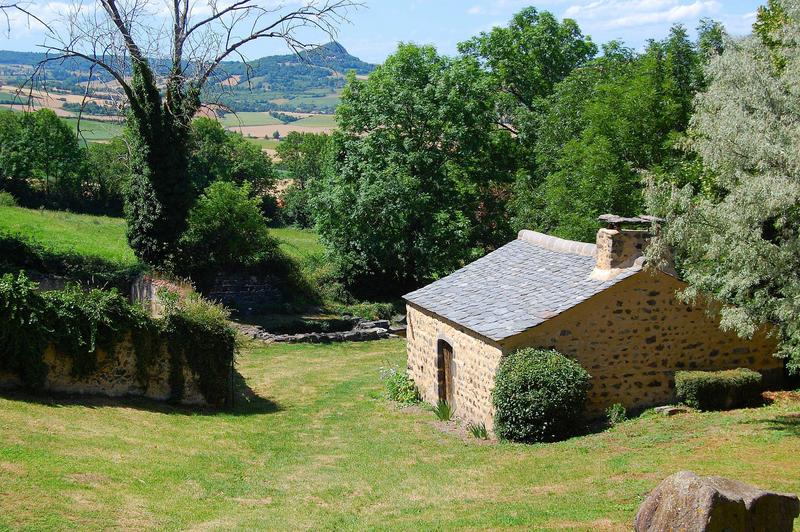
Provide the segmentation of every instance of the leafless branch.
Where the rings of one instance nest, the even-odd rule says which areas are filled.
[[[30,23],[30,20],[34,20],[44,26],[45,28],[50,29],[47,23],[45,22],[30,10],[27,3],[17,2],[13,2],[9,3],[0,3],[0,13],[4,17],[8,35],[11,31],[11,16],[8,14],[15,11],[24,15]]]

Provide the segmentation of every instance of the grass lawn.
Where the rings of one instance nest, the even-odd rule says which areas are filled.
[[[733,477],[773,490],[800,492],[800,478],[795,473],[800,452],[800,403],[783,403],[764,408],[671,417],[645,416],[622,424],[606,432],[546,445],[485,444],[443,430],[431,413],[421,409],[399,409],[381,397],[380,366],[405,363],[402,339],[358,344],[253,346],[245,348],[237,364],[251,393],[232,413],[195,414],[148,402],[81,401],[8,396],[0,399],[0,528],[45,529],[359,529],[381,528],[415,530],[472,528],[627,530],[644,495],[666,476],[681,469]]]
[[[283,124],[282,121],[265,112],[240,112],[235,114],[231,113],[225,115],[218,121],[224,126],[250,126],[273,125]]]
[[[0,230],[33,238],[54,252],[74,252],[81,255],[99,257],[123,266],[136,265],[136,258],[128,245],[125,233],[125,219],[119,218],[74,214],[65,212],[30,209],[15,207],[0,207]],[[291,228],[270,228],[271,234],[277,238],[284,252],[298,260],[323,251],[318,236],[313,231]]]
[[[28,209],[16,207],[0,207],[0,230],[14,234],[18,234],[34,239],[51,251],[58,253],[73,252],[80,255],[98,257],[123,266],[131,266],[137,264],[137,259],[128,245],[125,235],[125,221],[120,218],[72,214],[66,212]]]
[[[302,259],[314,254],[322,253],[324,249],[317,234],[310,230],[294,228],[295,227],[286,227],[282,228],[271,228],[270,233],[279,240],[281,248],[285,253],[294,258],[298,259]]]

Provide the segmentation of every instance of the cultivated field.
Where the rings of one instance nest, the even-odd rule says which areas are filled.
[[[246,137],[254,137],[258,138],[271,137],[276,130],[283,138],[293,131],[308,133],[329,133],[336,128],[332,125],[330,126],[302,125],[303,120],[297,121],[286,124],[255,126],[231,126],[226,129],[237,132],[242,134]]]
[[[333,115],[303,113],[285,113],[302,118],[293,122],[285,123],[266,112],[240,112],[227,114],[217,118],[226,129],[243,134],[248,140],[257,144],[274,157],[277,141],[271,137],[276,130],[283,138],[293,131],[315,133],[329,132],[336,128],[335,120]],[[48,108],[64,119],[77,131],[77,113],[63,109],[63,103],[81,103],[83,96],[61,93],[48,93],[41,91],[32,91],[32,108],[27,103],[27,92],[17,96],[14,87],[6,86],[0,89],[0,109],[7,109],[20,112],[32,109]],[[102,116],[92,116],[83,114],[80,125],[80,137],[88,142],[104,142],[122,134],[123,126],[118,117]],[[87,99],[101,105],[106,101],[96,98]]]
[[[282,121],[265,112],[240,112],[238,113],[229,113],[218,119],[221,124],[226,127],[235,126],[251,126],[274,125],[283,124]]]
[[[800,447],[800,404],[786,402],[763,408],[670,417],[646,415],[604,432],[559,443],[534,445],[484,443],[437,421],[423,408],[401,409],[381,397],[380,367],[405,364],[404,341],[391,340],[359,344],[247,346],[236,364],[242,378],[236,410],[230,413],[200,413],[142,401],[52,399],[15,395],[0,397],[0,529],[266,529],[471,529],[628,530],[642,497],[666,476],[680,469],[734,477],[772,490],[800,492],[800,478],[795,474]]]

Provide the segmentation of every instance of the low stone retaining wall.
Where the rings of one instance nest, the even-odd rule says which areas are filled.
[[[173,391],[171,387],[171,356],[164,342],[155,348],[157,352],[148,366],[140,374],[132,335],[129,333],[109,351],[97,349],[97,369],[89,375],[75,376],[72,359],[59,351],[52,345],[47,347],[43,359],[47,369],[41,390],[77,394],[91,394],[111,397],[138,396],[158,400],[166,400],[173,399]],[[183,404],[196,405],[208,404],[199,389],[197,376],[190,370],[184,360],[182,397],[176,400]],[[0,373],[0,388],[11,389],[21,387],[21,381],[16,375],[8,373]]]
[[[384,320],[376,321],[359,321],[352,330],[339,332],[317,332],[294,334],[273,334],[257,326],[240,326],[240,331],[251,338],[270,342],[293,343],[320,343],[369,341],[388,338],[393,336],[389,321]]]
[[[211,288],[204,291],[203,296],[210,300],[216,301],[245,315],[258,313],[266,308],[284,303],[284,298],[279,288],[278,279],[270,276],[259,276],[243,274],[222,274],[217,276]]]
[[[184,297],[193,291],[193,286],[188,282],[171,280],[154,275],[142,275],[134,280],[131,284],[130,293],[130,301],[141,305],[153,316],[162,316],[164,309],[164,302],[158,293],[162,290],[166,290],[173,293],[177,293],[180,297]]]

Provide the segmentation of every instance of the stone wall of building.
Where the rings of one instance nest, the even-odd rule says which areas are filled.
[[[51,344],[44,353],[44,360],[48,368],[43,388],[46,391],[79,394],[92,394],[112,397],[133,396],[140,396],[158,400],[168,400],[171,396],[169,381],[171,363],[170,356],[165,345],[161,345],[158,355],[147,370],[147,376],[141,383],[138,377],[133,339],[129,332],[111,351],[97,350],[98,369],[90,375],[78,378],[72,375],[72,359],[57,351]],[[206,402],[199,390],[197,378],[184,363],[184,391],[182,404],[205,404]],[[0,373],[0,388],[14,388],[20,385],[19,379],[14,375]]]
[[[628,408],[641,408],[675,401],[674,375],[677,370],[715,370],[745,367],[761,371],[768,382],[780,380],[783,373],[782,360],[773,357],[778,341],[762,330],[751,340],[740,339],[736,334],[720,331],[717,322],[702,309],[681,303],[675,296],[685,285],[673,277],[660,272],[643,271],[532,329],[498,343],[477,334],[416,306],[407,304],[407,334],[408,368],[425,401],[435,404],[438,399],[437,364],[438,341],[443,339],[453,346],[453,414],[468,423],[484,423],[490,431],[493,426],[493,411],[491,398],[496,370],[502,356],[522,347],[553,348],[577,360],[592,376],[588,408],[589,415],[601,415],[608,406],[620,402]]]
[[[778,341],[762,330],[751,340],[740,339],[736,334],[720,331],[717,322],[702,309],[682,303],[674,295],[686,285],[673,277],[657,271],[643,271],[530,330],[502,342],[503,352],[507,353],[524,346],[551,347],[577,360],[592,376],[592,387],[589,394],[589,414],[601,414],[610,404],[621,403],[630,409],[674,402],[674,373],[679,370],[716,370],[746,367],[763,372],[768,382],[781,379],[783,371],[782,361],[773,356]]]
[[[493,417],[491,394],[494,384],[494,376],[502,355],[499,345],[473,332],[413,305],[409,304],[407,308],[407,327],[406,331],[409,374],[416,383],[424,401],[435,405],[438,401],[439,393],[437,374],[437,364],[439,341],[443,340],[452,346],[453,354],[452,376],[453,394],[450,406],[454,415],[466,422],[477,424],[482,423],[491,430]]]

